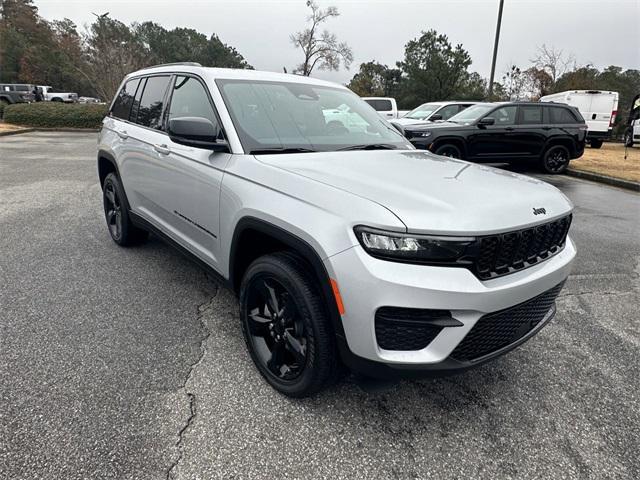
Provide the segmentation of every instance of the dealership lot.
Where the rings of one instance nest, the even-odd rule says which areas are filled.
[[[580,251],[575,269],[558,301],[558,317],[536,337],[512,353],[477,370],[451,378],[404,382],[379,392],[364,392],[352,378],[310,400],[296,401],[280,396],[261,380],[244,348],[234,298],[181,256],[155,238],[139,248],[121,249],[110,240],[104,222],[94,156],[96,134],[37,133],[0,138],[0,464],[0,478],[331,478],[638,478],[640,474],[640,375],[640,316],[640,195],[567,177],[543,177],[558,186],[576,205],[572,236]]]

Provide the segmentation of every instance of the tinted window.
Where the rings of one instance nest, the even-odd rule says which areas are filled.
[[[495,120],[495,125],[502,126],[513,125],[515,122],[517,110],[517,106],[505,106],[507,107],[502,107],[489,114],[487,117],[494,118]]]
[[[449,105],[444,107],[440,110],[436,112],[436,114],[441,115],[443,120],[447,120],[456,114],[460,111],[460,107],[457,105]]]
[[[372,106],[376,111],[389,111],[393,109],[391,100],[373,99],[368,99],[370,100],[365,100],[368,104]]]
[[[122,119],[127,120],[129,119],[129,114],[133,100],[140,79],[135,79],[127,82],[121,90],[115,101],[111,112],[112,116]]]
[[[172,97],[168,117],[169,119],[183,117],[200,117],[208,119],[217,127],[218,123],[212,106],[207,95],[205,88],[200,81],[192,77],[179,76],[176,79],[173,89]]]
[[[15,88],[16,91],[20,91],[24,92],[26,91],[30,91],[29,86],[25,85],[17,85]]]
[[[542,123],[542,106],[521,106],[521,124],[538,124]]]
[[[162,129],[162,113],[165,94],[170,80],[170,76],[154,76],[147,79],[140,101],[136,122],[141,125],[147,127],[160,130]]]
[[[566,108],[558,107],[549,107],[550,123],[554,124],[558,124],[577,123],[577,120],[575,116],[571,111]]]

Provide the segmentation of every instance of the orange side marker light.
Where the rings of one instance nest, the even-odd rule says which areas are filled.
[[[331,285],[335,299],[340,315],[344,315],[345,314],[345,310],[342,298],[336,280],[332,279],[330,279]]]

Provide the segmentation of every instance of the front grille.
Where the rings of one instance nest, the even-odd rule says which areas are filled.
[[[474,273],[482,280],[493,278],[514,272],[533,265],[552,256],[563,249],[571,222],[573,216],[569,215],[554,221],[519,231],[481,237],[478,239],[477,254],[474,264]]]
[[[452,353],[451,357],[460,361],[472,361],[501,349],[517,341],[536,327],[554,305],[555,300],[563,286],[564,282],[555,287],[525,302],[510,308],[483,316],[478,321]]]
[[[382,307],[377,310],[375,317],[375,330],[377,342],[380,348],[388,350],[421,350],[431,343],[445,326],[437,324],[442,320],[451,322],[451,315],[449,311],[390,307]]]

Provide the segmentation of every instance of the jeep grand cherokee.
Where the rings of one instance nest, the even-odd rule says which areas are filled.
[[[195,64],[172,64],[136,71],[125,78],[100,132],[97,158],[105,216],[111,239],[123,247],[143,241],[150,230],[168,240],[217,276],[239,296],[241,324],[248,351],[259,372],[277,390],[292,397],[313,394],[337,377],[341,363],[356,371],[380,377],[457,372],[483,363],[512,349],[538,332],[555,315],[554,301],[570,271],[576,251],[567,234],[571,221],[572,204],[556,188],[536,179],[414,149],[410,143],[356,95],[343,86],[307,77],[247,70],[204,68]]]

